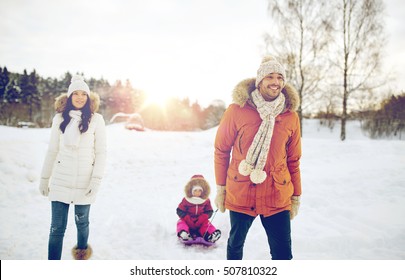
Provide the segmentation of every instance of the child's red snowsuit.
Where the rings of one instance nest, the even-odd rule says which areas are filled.
[[[177,209],[177,213],[180,219],[177,223],[177,234],[183,230],[184,230],[190,233],[194,232],[198,232],[202,236],[211,234],[217,229],[209,222],[209,218],[213,215],[213,210],[209,199],[202,199],[193,197],[191,198],[183,198]]]

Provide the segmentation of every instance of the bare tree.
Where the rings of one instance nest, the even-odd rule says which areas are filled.
[[[265,40],[267,52],[275,53],[279,58],[287,67],[287,80],[296,87],[301,101],[298,111],[302,127],[303,110],[311,109],[318,98],[316,97],[325,87],[321,85],[323,81],[322,77],[325,69],[327,60],[324,54],[331,39],[333,29],[328,12],[331,10],[325,8],[327,1],[321,0],[268,0],[268,11],[275,21],[276,25],[272,25],[272,33],[265,34]]]
[[[383,13],[383,4],[381,0],[341,0],[341,4],[336,7],[340,12],[341,19],[337,22],[341,26],[336,30],[340,33],[342,45],[339,52],[341,60],[338,58],[337,66],[341,69],[343,76],[343,92],[341,124],[341,133],[340,137],[343,142],[346,138],[346,122],[348,114],[348,103],[349,99],[353,93],[364,91],[369,91],[382,85],[376,78],[380,66],[382,49],[385,42],[384,30],[381,17]]]

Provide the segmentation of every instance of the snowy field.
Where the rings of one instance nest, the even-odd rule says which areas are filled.
[[[349,123],[346,142],[339,141],[339,124],[333,132],[319,125],[317,121],[304,121],[303,154],[301,164],[303,192],[300,213],[292,222],[293,251],[294,259],[303,260],[405,260],[405,141],[393,140],[370,140],[362,134],[357,123]],[[222,238],[211,248],[185,247],[178,242],[175,232],[177,218],[175,209],[183,196],[183,187],[193,174],[203,174],[212,186],[211,200],[215,198],[215,187],[213,163],[213,145],[216,129],[202,132],[137,132],[125,130],[121,124],[107,126],[108,138],[108,157],[106,174],[96,202],[91,209],[90,243],[94,250],[93,260],[209,260],[226,258],[226,242],[230,226],[228,213],[217,212],[213,224],[224,232]],[[47,246],[50,223],[50,203],[38,191],[39,177],[49,138],[50,129],[25,129],[0,126],[0,260],[39,260],[47,258]],[[256,219],[247,237],[244,255],[245,260],[264,260],[269,258],[266,236],[259,219]],[[76,241],[76,231],[71,207],[64,245],[62,259],[71,259],[70,250]]]

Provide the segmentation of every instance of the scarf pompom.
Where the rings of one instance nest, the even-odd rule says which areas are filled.
[[[266,179],[267,175],[265,171],[257,169],[256,169],[252,171],[250,175],[250,178],[253,183],[258,184],[262,183]]]
[[[245,161],[247,160],[242,160],[239,165],[238,168],[239,173],[244,176],[249,176],[247,175],[251,174],[252,170],[253,170],[253,166],[250,164]]]

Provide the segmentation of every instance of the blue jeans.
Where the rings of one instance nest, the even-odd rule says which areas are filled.
[[[51,201],[52,210],[52,214],[50,232],[49,236],[48,251],[48,260],[60,260],[61,258],[63,244],[63,240],[67,224],[68,219],[69,205],[61,202],[55,201]],[[75,222],[77,229],[77,248],[82,249],[86,249],[88,240],[89,232],[89,217],[90,205],[75,205]]]
[[[292,259],[291,237],[290,214],[288,210],[287,210],[268,217],[264,217],[260,215],[261,222],[266,232],[270,249],[270,254],[273,260],[288,260]],[[247,234],[255,218],[246,214],[230,211],[230,215],[231,229],[227,246],[227,260],[241,260],[243,257],[243,248]]]

